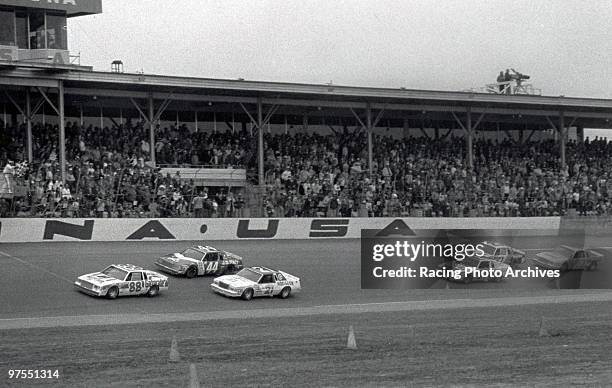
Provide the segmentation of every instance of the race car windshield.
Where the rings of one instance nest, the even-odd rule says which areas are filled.
[[[193,249],[189,248],[185,250],[181,253],[184,256],[195,259],[199,259],[203,257],[203,254]]]
[[[104,274],[110,277],[112,277],[119,280],[124,280],[127,274],[127,272],[113,266],[110,266],[101,272]]]
[[[484,249],[483,250],[485,254],[492,255],[495,253],[495,248],[493,246],[489,245],[484,245]]]
[[[262,275],[250,269],[246,268],[237,273],[237,275],[247,279],[254,282],[258,282]]]

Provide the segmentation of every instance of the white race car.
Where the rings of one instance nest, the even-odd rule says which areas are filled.
[[[93,296],[106,297],[113,300],[119,296],[134,295],[141,295],[145,294],[152,297],[158,295],[161,290],[168,290],[168,278],[164,275],[129,264],[114,264],[99,272],[79,276],[74,283],[78,290]]]
[[[246,267],[234,275],[226,275],[215,278],[211,286],[212,290],[217,293],[230,297],[240,297],[245,300],[249,300],[254,297],[267,296],[271,297],[278,296],[283,299],[288,298],[293,293],[299,292],[301,289],[300,279],[283,271],[279,271],[263,267]]]

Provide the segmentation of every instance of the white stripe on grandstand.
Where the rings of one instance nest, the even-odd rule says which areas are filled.
[[[419,301],[401,301],[360,304],[326,305],[298,308],[264,309],[186,313],[139,314],[67,316],[53,317],[21,318],[0,319],[0,330],[15,329],[92,326],[99,325],[113,325],[202,321],[230,319],[248,319],[294,317],[316,315],[413,311],[514,306],[520,306],[542,304],[597,302],[612,302],[612,292],[602,292],[601,293],[570,295],[476,299],[462,299]]]

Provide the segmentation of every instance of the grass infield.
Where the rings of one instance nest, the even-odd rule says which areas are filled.
[[[556,387],[573,385],[606,386],[612,381],[612,302],[590,302],[583,303],[534,305],[518,307],[472,308],[445,310],[324,315],[290,318],[233,319],[201,322],[19,330],[0,330],[1,371],[0,385],[17,386],[49,385],[54,383],[38,381],[9,381],[8,369],[61,369],[58,386],[124,387],[129,386],[187,386],[190,379],[190,363],[195,365],[201,386],[391,386],[457,385],[462,386],[520,386],[531,385]],[[170,362],[169,357],[172,336],[176,336],[180,362]],[[354,325],[357,350],[346,349],[349,325]],[[546,328],[553,336],[541,337],[539,331],[542,316]]]

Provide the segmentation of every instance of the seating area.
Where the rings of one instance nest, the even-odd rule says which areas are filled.
[[[612,178],[608,170],[612,155],[612,144],[602,139],[567,143],[566,168],[560,168],[559,148],[554,140],[532,141],[524,143],[508,139],[499,141],[483,137],[474,139],[474,169],[467,168],[464,139],[459,136],[436,140],[425,136],[412,137],[374,135],[372,175],[368,169],[367,140],[364,132],[343,130],[326,134],[314,132],[264,133],[265,188],[257,190],[256,200],[248,201],[250,184],[203,184],[196,176],[186,177],[175,172],[214,169],[230,172],[244,182],[257,168],[257,139],[249,132],[194,132],[185,125],[167,127],[157,131],[155,149],[158,167],[151,166],[148,133],[141,122],[129,122],[108,128],[83,127],[75,123],[67,123],[66,130],[67,179],[65,185],[60,182],[58,154],[58,129],[52,125],[39,123],[33,126],[33,164],[26,163],[25,130],[24,125],[12,126],[0,123],[0,160],[4,167],[5,188],[11,183],[11,193],[4,192],[0,208],[1,217],[242,217],[247,207],[251,213],[269,217],[382,217],[415,216],[438,217],[590,215],[608,215],[612,213]]]

